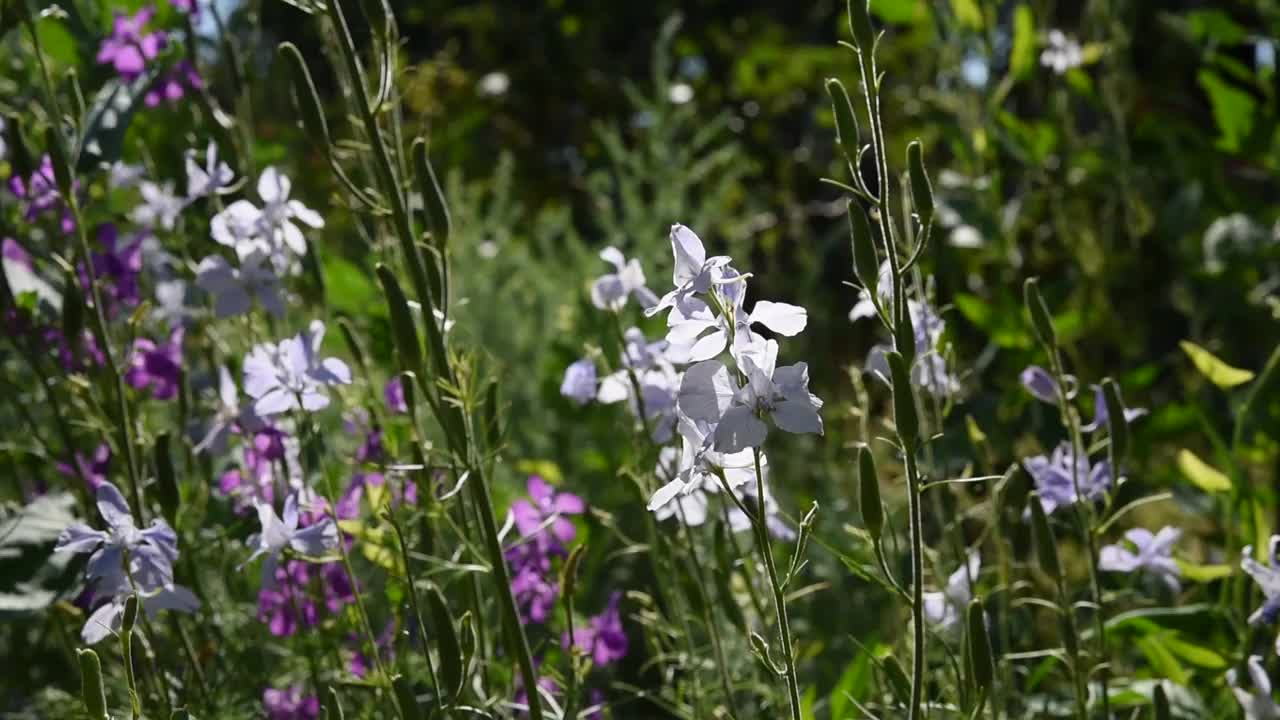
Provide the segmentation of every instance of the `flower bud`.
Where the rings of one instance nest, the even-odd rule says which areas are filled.
[[[869,12],[870,0],[849,0],[848,5],[849,24],[854,41],[860,52],[865,53],[870,53],[874,49],[875,35]]]
[[[910,382],[909,371],[902,355],[894,350],[886,354],[891,374],[893,402],[897,432],[904,446],[903,451],[909,453],[914,451],[919,431],[914,396]]]
[[[968,606],[967,617],[969,659],[973,672],[973,679],[979,689],[990,689],[994,678],[993,654],[986,626],[983,606],[980,598],[974,598]]]
[[[1062,575],[1060,561],[1053,532],[1043,508],[1042,502],[1037,494],[1032,494],[1030,500],[1032,528],[1038,559],[1042,570],[1057,581],[1061,581]]]
[[[931,221],[934,210],[932,187],[923,160],[922,145],[917,139],[908,144],[907,153],[907,159],[909,179],[913,205],[922,225],[927,226]]]
[[[1110,378],[1105,378],[1102,383],[1103,396],[1108,418],[1108,428],[1113,458],[1117,465],[1127,452],[1129,441],[1129,429],[1117,384]],[[1111,469],[1115,472],[1119,471],[1119,467]]]
[[[1034,331],[1042,344],[1050,348],[1057,348],[1056,336],[1049,311],[1039,291],[1037,278],[1028,278],[1024,284],[1024,303],[1030,316]]]
[[[864,445],[859,448],[859,487],[860,507],[864,525],[873,540],[878,541],[882,535],[884,520],[884,516],[877,473],[873,453],[868,446]]]
[[[94,720],[109,720],[105,690],[99,657],[94,650],[85,648],[77,651],[82,680],[82,697],[88,717]]]
[[[829,77],[824,85],[831,99],[837,134],[837,139],[846,160],[855,173],[859,171],[860,138],[857,118],[853,105],[845,87],[839,79]]]
[[[858,202],[850,201],[848,210],[853,256],[854,273],[867,292],[875,296],[879,279],[879,261],[870,225],[864,209]]]

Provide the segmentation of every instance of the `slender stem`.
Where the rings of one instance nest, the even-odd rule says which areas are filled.
[[[444,704],[444,698],[440,690],[439,683],[431,654],[416,587],[411,571],[410,558],[408,548],[400,523],[395,517],[394,511],[388,511],[387,520],[391,525],[395,533],[401,553],[401,559],[404,565],[405,579],[409,592],[410,608],[413,614],[427,667],[438,710],[443,715],[445,711]]]
[[[785,604],[785,594],[778,577],[763,509],[764,505],[765,491],[760,449],[753,449],[757,495],[757,512],[750,515],[755,528],[757,541],[768,575],[773,594],[776,614],[785,667],[792,720],[801,720],[801,705],[800,694],[788,617]]]
[[[678,501],[679,522],[684,528],[690,552],[690,560],[698,580],[697,586],[701,595],[704,618],[711,640],[722,687],[731,717],[736,717],[738,713],[733,697],[732,682],[724,653],[718,625],[712,609],[711,600],[706,590],[707,584],[706,575],[701,562],[692,530],[686,521],[683,506]]]
[[[913,657],[911,692],[908,719],[913,720],[920,718],[925,677],[925,628],[923,592],[923,534],[919,476],[913,449],[905,452],[905,463],[909,509],[911,572],[911,602],[913,633]]]

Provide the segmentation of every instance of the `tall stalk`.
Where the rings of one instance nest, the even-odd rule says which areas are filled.
[[[785,666],[785,673],[792,719],[801,720],[801,704],[798,679],[795,665],[794,652],[786,607],[784,589],[779,579],[772,551],[765,515],[764,506],[765,490],[760,450],[756,447],[753,452],[757,495],[757,505],[755,513],[749,513],[756,535],[757,542],[766,570],[773,595],[776,616]]]

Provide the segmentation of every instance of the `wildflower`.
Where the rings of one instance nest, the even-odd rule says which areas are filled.
[[[1094,416],[1091,422],[1081,427],[1084,432],[1093,432],[1108,424],[1109,418],[1104,392],[1100,385],[1093,386],[1095,393]],[[1123,410],[1124,419],[1125,423],[1131,423],[1138,418],[1146,415],[1149,411],[1144,408],[1129,408],[1125,406],[1121,397],[1121,406]],[[1119,389],[1117,385],[1117,393]]]
[[[127,599],[136,594],[140,599],[140,608],[148,618],[153,618],[162,610],[192,613],[200,607],[200,601],[188,588],[175,584],[157,585],[139,578],[141,572],[139,560],[131,558],[129,575],[134,578],[131,583],[123,574],[101,580],[95,587],[95,597],[107,597],[108,601],[99,607],[87,618],[80,637],[87,644],[92,645],[121,630]]]
[[[109,280],[111,291],[105,298],[131,308],[140,301],[139,278],[142,268],[142,240],[136,237],[132,242],[124,243],[120,237],[116,226],[112,223],[105,223],[97,227],[96,234],[103,250],[92,254],[93,269],[99,280]],[[86,289],[89,285],[89,275],[85,266],[79,265],[78,270],[80,282]],[[111,303],[104,303],[109,314],[115,313]]]
[[[168,342],[158,345],[150,339],[140,338],[135,340],[129,368],[125,373],[125,378],[129,385],[137,390],[150,389],[153,397],[160,400],[172,399],[176,396],[182,375],[182,343],[185,329],[178,327],[171,332]]]
[[[109,167],[108,184],[111,188],[124,189],[135,187],[145,178],[146,168],[140,164],[128,164],[122,160],[118,160]]]
[[[1280,707],[1272,697],[1272,685],[1264,666],[1262,657],[1254,654],[1247,659],[1247,669],[1254,688],[1252,693],[1239,686],[1236,668],[1229,669],[1226,675],[1227,682],[1244,712],[1245,720],[1280,720]]]
[[[384,386],[384,400],[389,410],[394,413],[403,414],[408,412],[402,377],[397,375],[389,379]]]
[[[1052,69],[1056,74],[1060,75],[1083,64],[1083,51],[1078,41],[1066,35],[1058,29],[1053,29],[1048,32],[1047,47],[1041,52],[1041,65]]]
[[[143,203],[134,208],[129,215],[130,220],[142,226],[153,228],[158,227],[167,231],[173,230],[178,217],[186,206],[184,199],[174,194],[172,182],[159,183],[143,180],[138,187]]]
[[[204,436],[193,449],[196,454],[212,449],[219,453],[225,446],[227,437],[237,421],[242,415],[237,388],[229,370],[222,365],[219,369],[219,382],[217,396],[219,404]]]
[[[1072,505],[1082,500],[1092,501],[1103,497],[1112,484],[1112,474],[1110,463],[1104,460],[1092,465],[1086,454],[1075,452],[1069,443],[1063,442],[1048,456],[1040,455],[1023,460],[1024,466],[1033,479],[1045,512],[1051,514],[1059,507]]]
[[[590,619],[586,627],[575,627],[571,637],[567,632],[562,635],[562,647],[568,649],[571,645],[589,655],[596,666],[605,666],[625,657],[628,651],[628,640],[623,627],[619,607],[621,593],[615,591],[611,593],[606,609],[600,614]]]
[[[1133,546],[1132,550],[1119,543],[1102,547],[1099,556],[1099,567],[1104,570],[1129,573],[1144,569],[1159,577],[1176,595],[1180,590],[1180,568],[1171,556],[1173,544],[1180,538],[1182,530],[1172,527],[1164,527],[1154,535],[1148,530],[1141,528],[1130,529],[1125,534],[1126,540]]]
[[[649,308],[658,302],[656,295],[645,286],[645,276],[639,262],[635,259],[628,260],[617,248],[610,246],[601,251],[600,258],[614,265],[616,272],[603,275],[592,284],[591,291],[592,302],[598,309],[616,312],[624,307],[629,297],[633,297],[642,308]]]
[[[187,201],[190,202],[195,199],[208,196],[223,194],[234,181],[234,173],[227,163],[219,157],[218,148],[215,142],[210,140],[206,149],[204,166],[199,165],[197,152],[193,149],[186,150],[185,159],[187,182]]]
[[[33,222],[42,214],[50,210],[61,210],[60,228],[62,232],[69,234],[75,230],[75,224],[69,208],[62,198],[56,181],[50,156],[46,154],[41,159],[40,165],[27,179],[15,174],[9,178],[8,186],[11,192],[18,198],[24,201],[26,206],[23,217],[28,222]]]
[[[204,81],[193,64],[188,59],[181,59],[175,63],[170,70],[158,78],[153,86],[144,96],[144,102],[147,107],[156,107],[165,101],[174,103],[183,98],[187,90],[198,91],[204,88]]]
[[[102,482],[95,491],[97,508],[108,529],[103,531],[93,529],[82,523],[75,523],[65,528],[59,536],[55,550],[76,553],[91,553],[86,571],[90,578],[102,580],[111,587],[128,587],[130,579],[148,587],[160,587],[173,584],[173,563],[177,556],[177,535],[163,519],[156,519],[145,529],[138,529],[124,498],[112,482]],[[126,577],[123,561],[127,554],[130,560],[129,577]]]
[[[539,532],[547,522],[552,535],[562,543],[570,543],[576,535],[572,522],[564,516],[582,514],[585,510],[585,505],[581,498],[571,493],[564,492],[558,493],[540,476],[534,475],[527,479],[527,490],[532,502],[521,498],[513,503],[511,510],[517,529],[526,537]]]
[[[926,303],[908,298],[907,307],[914,332],[914,349],[915,359],[910,370],[912,384],[935,397],[947,397],[959,391],[959,380],[948,370],[946,361],[939,347],[945,328],[945,321]],[[889,370],[885,354],[894,348],[887,344],[877,344],[869,351],[866,367],[872,374],[888,383]]]
[[[1050,373],[1040,366],[1030,365],[1021,372],[1019,378],[1024,388],[1034,397],[1043,402],[1051,404],[1057,404],[1059,400],[1058,393],[1058,384],[1056,380]],[[1068,393],[1069,398],[1075,394],[1072,388]]]
[[[595,400],[605,405],[627,400],[633,414],[651,423],[651,438],[660,445],[671,438],[676,418],[676,402],[680,379],[671,361],[665,340],[650,344],[638,328],[630,328],[624,334],[625,343],[621,360],[623,368],[601,379]],[[635,392],[635,384],[639,384],[639,394]]]
[[[311,695],[303,696],[301,685],[292,685],[286,689],[267,688],[263,694],[263,703],[267,720],[315,720],[320,717],[321,705],[317,696]]]
[[[664,448],[664,454],[660,454],[660,477],[668,478],[667,482],[654,493],[647,506],[648,510],[661,513],[660,520],[675,512],[672,501],[677,500],[683,505],[682,497],[701,491],[717,492],[719,487],[718,476],[722,475],[732,489],[748,483],[755,478],[755,455],[749,448],[733,453],[722,453],[713,448],[713,430],[709,423],[685,417],[680,419],[678,427],[683,445],[676,463],[675,448]],[[762,469],[767,463],[765,456],[761,455]]]
[[[325,225],[323,219],[318,213],[304,205],[300,201],[290,199],[291,187],[291,180],[273,167],[268,167],[260,174],[257,186],[258,195],[264,203],[259,221],[265,233],[276,237],[276,245],[282,243],[298,256],[306,254],[306,243],[302,232],[293,221],[296,220],[313,228],[321,228]]]
[[[594,361],[589,358],[583,358],[569,365],[566,369],[560,389],[561,395],[571,399],[579,405],[584,405],[596,398],[596,369]]]
[[[299,494],[295,491],[286,498],[283,517],[277,516],[274,508],[270,503],[257,502],[256,507],[262,531],[249,539],[249,544],[255,548],[245,564],[265,555],[262,571],[262,582],[264,587],[270,587],[275,578],[275,572],[281,554],[287,547],[306,557],[319,557],[336,548],[339,539],[337,526],[327,517],[305,527],[299,527]]]
[[[715,256],[707,259],[705,249],[699,237],[690,229],[680,224],[672,225],[670,236],[675,262],[673,273],[673,284],[675,288],[662,297],[658,302],[645,310],[646,316],[652,317],[664,309],[670,308],[686,301],[693,295],[704,294],[722,277],[721,269],[730,262],[729,256]]]
[[[715,357],[724,350],[731,334],[734,338],[734,356],[765,340],[751,329],[758,324],[781,336],[794,336],[803,330],[807,323],[807,313],[804,308],[790,304],[758,300],[749,314],[743,308],[745,293],[745,279],[731,267],[726,266],[721,271],[717,305],[724,309],[724,315],[716,314],[708,303],[694,297],[674,306],[668,316],[668,342],[678,347],[688,347],[687,361],[697,362]]]
[[[112,455],[110,447],[107,443],[99,443],[92,456],[87,458],[77,451],[74,455],[74,468],[71,463],[59,462],[56,466],[57,471],[66,476],[82,478],[95,493],[106,481]]]
[[[552,574],[551,567],[551,557],[565,557],[566,551],[550,533],[540,531],[505,550],[504,555],[511,570],[511,590],[517,605],[521,624],[542,623],[547,620],[558,596],[559,586]]]
[[[258,415],[267,416],[285,412],[300,407],[308,412],[326,408],[330,402],[326,387],[339,384],[351,384],[351,374],[347,365],[337,358],[318,358],[325,327],[318,319],[311,323],[307,333],[300,333],[277,344],[268,343],[256,345],[244,361],[245,392],[255,399],[254,410]]]
[[[215,314],[217,318],[225,318],[249,312],[255,298],[273,317],[282,317],[285,309],[281,296],[282,290],[280,282],[272,268],[267,262],[268,256],[259,249],[240,259],[240,268],[234,268],[220,255],[212,255],[202,260],[197,269],[196,283],[202,289],[214,296]]]
[[[146,33],[145,28],[155,13],[154,7],[148,6],[142,8],[132,17],[120,12],[115,13],[112,34],[103,41],[96,58],[98,64],[110,64],[120,76],[127,80],[132,80],[144,72],[147,62],[156,58],[166,42],[166,35],[160,31]]]
[[[296,560],[290,560],[275,567],[271,584],[261,586],[258,597],[258,619],[267,625],[268,631],[275,637],[291,637],[302,627],[313,627],[320,622],[319,609],[310,592],[311,583],[310,564]]]
[[[1245,547],[1242,552],[1241,563],[1242,570],[1251,576],[1263,592],[1265,598],[1263,604],[1248,617],[1249,625],[1273,625],[1280,616],[1280,565],[1277,561],[1277,553],[1280,548],[1280,535],[1273,535],[1270,539],[1267,566],[1254,561],[1252,545]],[[1280,636],[1276,643],[1276,652],[1280,656]]]
[[[187,293],[188,285],[186,281],[179,279],[157,280],[154,288],[155,306],[152,311],[152,317],[156,320],[172,327],[183,323],[194,314],[192,309],[187,302]]]
[[[962,623],[969,603],[972,598],[971,582],[978,577],[981,565],[980,557],[977,552],[971,552],[968,556],[966,564],[952,573],[949,577],[945,588],[940,591],[923,593],[924,614],[927,621],[945,632],[955,629]]]

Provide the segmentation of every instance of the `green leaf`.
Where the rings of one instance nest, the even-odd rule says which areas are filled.
[[[865,696],[870,678],[871,667],[870,656],[867,652],[860,652],[846,667],[832,691],[829,699],[830,717],[835,718],[844,718],[852,700],[859,701]]]
[[[1184,476],[1200,489],[1208,493],[1226,492],[1231,490],[1232,484],[1228,477],[1203,461],[1190,450],[1181,449],[1177,457],[1177,465]]]
[[[115,77],[107,81],[95,97],[90,107],[83,137],[80,141],[74,160],[77,172],[87,172],[103,164],[111,164],[120,158],[126,133],[134,114],[157,74],[154,70],[127,83]]]
[[[1235,152],[1240,150],[1244,139],[1252,132],[1254,125],[1254,117],[1257,103],[1249,93],[1228,83],[1215,72],[1208,70],[1201,70],[1197,76],[1198,82],[1208,95],[1215,120],[1221,134],[1216,144],[1222,151]]]
[[[1182,578],[1194,582],[1210,582],[1229,577],[1234,573],[1234,566],[1225,564],[1211,565],[1200,565],[1179,560],[1175,560],[1180,570]]]
[[[926,4],[920,0],[870,0],[870,11],[885,23],[906,24],[913,24],[927,20]]]
[[[1180,341],[1180,346],[1189,357],[1198,370],[1208,379],[1217,386],[1225,389],[1237,386],[1253,379],[1254,375],[1252,371],[1231,366],[1226,363],[1201,346],[1189,341]]]
[[[984,21],[982,11],[976,0],[951,0],[952,9],[958,21],[962,26],[975,30],[979,30],[983,27]]]
[[[1036,57],[1036,43],[1034,17],[1030,7],[1024,3],[1015,8],[1013,21],[1014,31],[1014,36],[1010,59],[1010,72],[1015,77],[1021,77],[1034,70]]]
[[[1180,685],[1188,684],[1189,675],[1162,639],[1157,636],[1145,636],[1137,639],[1137,646],[1147,659],[1156,673]]]
[[[383,315],[384,304],[379,301],[376,287],[361,268],[343,258],[327,254],[322,262],[322,271],[328,299],[334,308],[356,315],[361,315],[370,313]]]
[[[1190,664],[1202,668],[1212,670],[1222,670],[1227,668],[1229,664],[1227,660],[1214,651],[1181,639],[1175,636],[1167,636],[1162,638],[1163,642],[1173,654]]]

